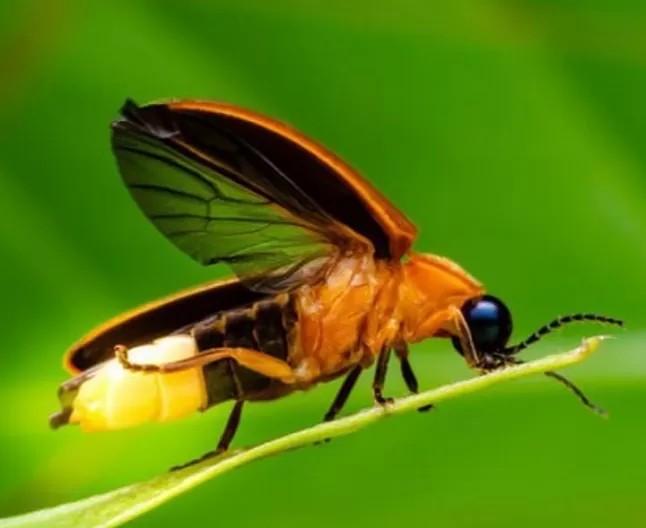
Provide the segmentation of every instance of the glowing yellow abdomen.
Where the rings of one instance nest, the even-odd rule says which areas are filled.
[[[202,368],[195,368],[169,374],[134,372],[125,370],[117,360],[113,359],[105,363],[99,372],[81,386],[73,405],[73,411],[68,423],[76,423],[85,431],[115,430],[136,426],[152,421],[163,422],[182,417],[204,408],[207,402],[207,396]],[[150,344],[133,348],[128,351],[129,362],[141,364],[163,364],[195,356],[198,352],[194,339],[186,334],[159,339]]]

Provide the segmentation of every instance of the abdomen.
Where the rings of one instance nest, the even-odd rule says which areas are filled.
[[[62,410],[49,419],[54,428],[73,423],[79,424],[84,430],[92,431],[121,429],[149,422],[162,422],[182,417],[232,399],[239,400],[271,399],[289,392],[289,387],[249,370],[228,359],[174,373],[143,373],[126,370],[114,357],[92,367],[59,387],[59,398]],[[249,348],[285,361],[289,361],[292,331],[296,328],[297,322],[293,296],[285,294],[259,300],[240,307],[220,311],[211,317],[185,326],[165,336],[161,336],[148,343],[129,348],[128,357],[132,363],[157,365],[190,358],[215,348]]]
[[[288,294],[241,299],[234,295],[224,300],[226,290],[234,294],[238,284],[231,283],[222,288],[213,288],[205,298],[218,300],[219,309],[211,316],[159,335],[152,334],[153,343],[137,344],[141,336],[135,332],[126,342],[121,341],[120,326],[116,325],[82,343],[76,350],[87,353],[70,356],[75,360],[82,357],[87,370],[60,387],[59,394],[62,410],[50,419],[52,426],[59,427],[68,423],[92,423],[91,430],[115,429],[152,421],[164,421],[207,409],[228,400],[262,400],[273,399],[336,377],[361,360],[362,347],[367,320],[373,320],[378,327],[385,314],[374,301],[391,274],[387,271],[377,272],[371,258],[341,260],[323,284],[303,287]],[[234,360],[225,359],[182,372],[185,376],[125,371],[113,356],[105,362],[93,364],[108,346],[123,345],[129,348],[131,362],[160,364],[192,357],[216,348],[243,348],[255,350],[286,362],[299,373],[306,373],[305,380],[294,385],[286,385],[240,366]],[[151,311],[161,315],[180,305],[178,301],[172,300]],[[148,311],[137,313],[125,323],[136,322],[141,313],[154,322]],[[198,308],[208,314],[208,304]],[[99,410],[92,417],[88,414],[90,409]],[[192,402],[185,405],[176,405],[181,401]]]
[[[283,294],[261,300],[249,306],[220,313],[195,325],[188,330],[194,338],[199,352],[221,347],[232,348],[240,347],[259,351],[287,362],[290,360],[290,349],[298,320],[295,308],[295,295]],[[278,381],[272,380],[238,365],[235,361],[227,359],[206,365],[203,370],[207,394],[208,407],[232,399],[250,400],[257,399],[271,399],[274,391],[277,395],[285,393],[286,387]]]

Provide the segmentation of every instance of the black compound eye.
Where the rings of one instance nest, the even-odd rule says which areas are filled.
[[[485,295],[468,301],[462,307],[462,312],[470,330],[476,351],[483,353],[501,352],[510,338],[512,330],[512,322],[510,312],[503,302],[493,296]],[[455,336],[452,340],[455,348],[462,354],[460,340]]]

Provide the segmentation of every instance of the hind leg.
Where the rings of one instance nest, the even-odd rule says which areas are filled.
[[[198,458],[177,466],[172,467],[170,471],[176,471],[196,464],[205,460],[219,455],[227,451],[231,442],[236,434],[240,421],[243,404],[245,402],[238,400],[235,404],[233,409],[230,414],[225,428],[221,436],[216,449],[213,451],[208,452]]]

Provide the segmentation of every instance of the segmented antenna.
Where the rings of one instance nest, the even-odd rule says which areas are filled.
[[[607,412],[603,409],[592,402],[575,384],[565,377],[553,371],[548,371],[543,374],[561,383],[570,390],[573,394],[577,396],[581,403],[596,413],[607,418]],[[527,362],[517,358],[507,358],[508,362],[519,365]]]
[[[505,348],[503,352],[504,355],[513,355],[518,353],[538,341],[547,334],[552,332],[560,327],[573,322],[591,321],[615,325],[623,328],[624,322],[617,319],[596,314],[582,313],[564,316],[560,316],[548,324],[542,327],[533,334],[523,341],[513,346]]]
[[[607,412],[603,409],[596,405],[588,398],[585,395],[577,386],[568,379],[561,375],[557,373],[552,371],[547,371],[545,375],[560,382],[568,388],[572,392],[576,395],[583,404],[598,414],[602,416],[607,416]]]

